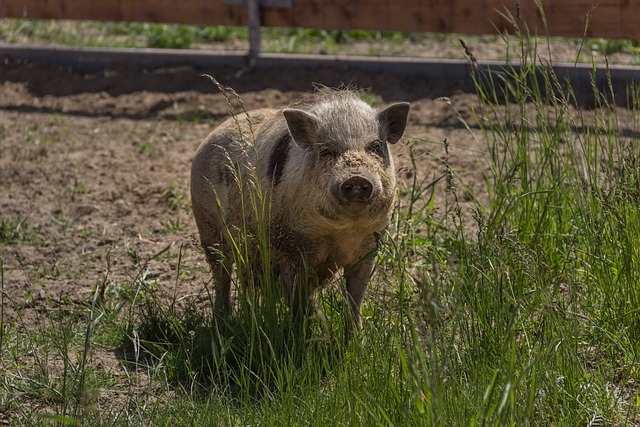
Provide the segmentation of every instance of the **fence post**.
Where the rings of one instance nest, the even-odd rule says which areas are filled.
[[[247,7],[248,5],[248,19],[249,41],[249,50],[248,57],[249,65],[251,68],[255,67],[261,48],[261,33],[260,10],[260,0],[248,0]]]

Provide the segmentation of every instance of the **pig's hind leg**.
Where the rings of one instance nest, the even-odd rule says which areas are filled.
[[[197,222],[200,234],[201,243],[208,263],[211,269],[215,288],[215,297],[214,310],[219,315],[225,316],[230,314],[231,310],[231,275],[233,263],[232,255],[225,238],[218,229],[217,225],[208,218],[196,217]]]

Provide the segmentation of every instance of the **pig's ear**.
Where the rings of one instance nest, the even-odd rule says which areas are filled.
[[[314,114],[297,109],[285,109],[283,112],[289,131],[295,142],[300,146],[304,148],[309,147],[316,139],[319,125],[318,124],[318,118]]]
[[[406,102],[399,103],[396,103],[389,106],[378,112],[377,116],[379,123],[387,137],[387,143],[394,144],[402,137],[407,123],[408,115],[410,108],[410,104]]]

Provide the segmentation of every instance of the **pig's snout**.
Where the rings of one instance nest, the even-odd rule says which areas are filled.
[[[350,202],[366,202],[371,198],[373,191],[373,183],[363,176],[355,175],[344,181],[340,186],[340,194],[345,201]]]

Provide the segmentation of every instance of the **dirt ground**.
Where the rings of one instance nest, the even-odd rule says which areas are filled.
[[[482,198],[482,153],[473,133],[461,126],[458,113],[472,121],[470,110],[476,96],[455,87],[439,87],[417,78],[368,75],[346,69],[281,69],[268,74],[249,72],[238,74],[237,70],[178,68],[141,71],[119,68],[87,76],[47,65],[7,62],[0,65],[0,212],[2,255],[4,262],[5,317],[12,320],[18,312],[26,325],[46,308],[90,302],[97,285],[103,284],[107,298],[131,285],[141,272],[156,281],[165,293],[181,296],[200,292],[210,276],[203,256],[192,243],[196,230],[189,208],[189,184],[190,164],[197,147],[217,122],[228,116],[228,102],[208,80],[199,75],[206,71],[224,84],[236,89],[247,108],[280,107],[299,94],[313,90],[312,82],[328,85],[353,84],[368,90],[367,98],[381,104],[402,100],[411,101],[412,109],[405,142],[394,148],[400,180],[412,179],[407,148],[413,146],[419,177],[433,180],[443,176],[444,137],[450,142],[450,165],[458,172],[463,209],[475,195]],[[444,211],[445,183],[442,179],[436,186],[436,196]]]

